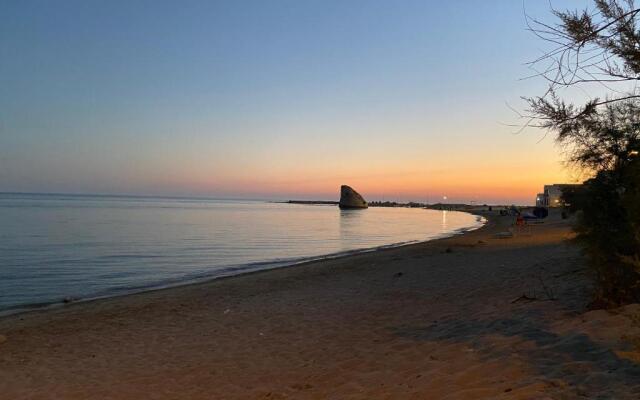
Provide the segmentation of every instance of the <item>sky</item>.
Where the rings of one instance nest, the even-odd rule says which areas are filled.
[[[523,11],[541,20],[553,22],[548,2],[535,0],[449,1],[298,1],[50,1],[4,0],[0,5],[0,192],[90,193],[276,199],[337,199],[340,184],[349,184],[369,200],[442,201],[531,204],[544,184],[576,181],[577,177],[563,165],[561,152],[550,135],[532,128],[521,133],[507,125],[521,122],[510,107],[524,108],[520,97],[543,94],[545,81],[524,78],[532,74],[526,65],[549,46],[527,31]],[[583,8],[585,1],[551,1],[556,9]]]

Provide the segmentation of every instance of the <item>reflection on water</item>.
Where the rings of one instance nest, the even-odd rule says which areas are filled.
[[[462,213],[400,208],[371,208],[364,210],[341,210],[334,206],[316,206],[243,201],[114,197],[0,194],[0,310],[27,304],[55,302],[67,296],[83,298],[106,295],[214,276],[236,274],[244,271],[274,267],[325,255],[412,241],[427,240],[456,230],[480,224],[473,215]]]
[[[338,217],[339,225],[340,239],[343,241],[349,241],[353,239],[356,233],[354,230],[355,227],[362,223],[358,220],[362,218],[362,212],[367,210],[351,209],[339,209],[339,219]]]

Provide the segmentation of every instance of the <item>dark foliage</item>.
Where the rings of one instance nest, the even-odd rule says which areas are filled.
[[[593,178],[585,182],[584,186],[564,193],[564,199],[578,216],[575,228],[578,234],[578,240],[583,244],[588,257],[595,284],[594,300],[593,305],[597,307],[612,307],[633,302],[640,302],[640,158],[618,168],[614,171],[601,171]]]
[[[578,213],[577,232],[579,241],[583,244],[592,269],[595,285],[594,305],[605,307],[640,301],[640,155],[640,94],[634,85],[640,78],[640,32],[636,26],[640,9],[635,8],[633,1],[594,0],[595,10],[554,12],[560,21],[558,25],[552,26],[529,20],[531,30],[540,37],[556,44],[557,48],[533,63],[550,62],[540,75],[549,81],[549,88],[544,96],[528,98],[531,121],[536,121],[535,126],[547,129],[556,134],[556,139],[567,151],[568,161],[593,175],[582,187],[565,192],[564,199],[571,211]],[[610,89],[610,96],[603,100],[594,98],[581,105],[567,103],[556,94],[560,87],[587,85],[595,82],[604,85],[619,85]]]

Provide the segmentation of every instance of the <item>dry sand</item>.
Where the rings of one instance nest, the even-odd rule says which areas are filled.
[[[57,309],[0,318],[0,399],[145,399],[571,399],[575,398],[640,399],[640,306],[635,305],[612,311],[584,311],[588,298],[584,263],[577,249],[564,242],[571,234],[567,224],[555,217],[546,223],[517,232],[513,238],[499,239],[493,235],[506,230],[512,219],[493,216],[486,228],[458,237],[182,287],[86,303],[73,304]]]

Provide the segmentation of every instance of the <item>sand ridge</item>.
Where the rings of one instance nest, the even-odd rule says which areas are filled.
[[[633,305],[614,311],[586,311],[588,280],[579,250],[566,242],[572,236],[568,224],[555,215],[547,223],[515,231],[512,238],[498,239],[494,234],[511,229],[511,218],[491,215],[487,227],[458,237],[182,287],[69,306],[59,309],[0,318],[0,332],[7,340],[0,344],[0,398],[129,399],[145,398],[162,399],[563,399],[586,398],[636,399],[640,397],[640,306]]]

